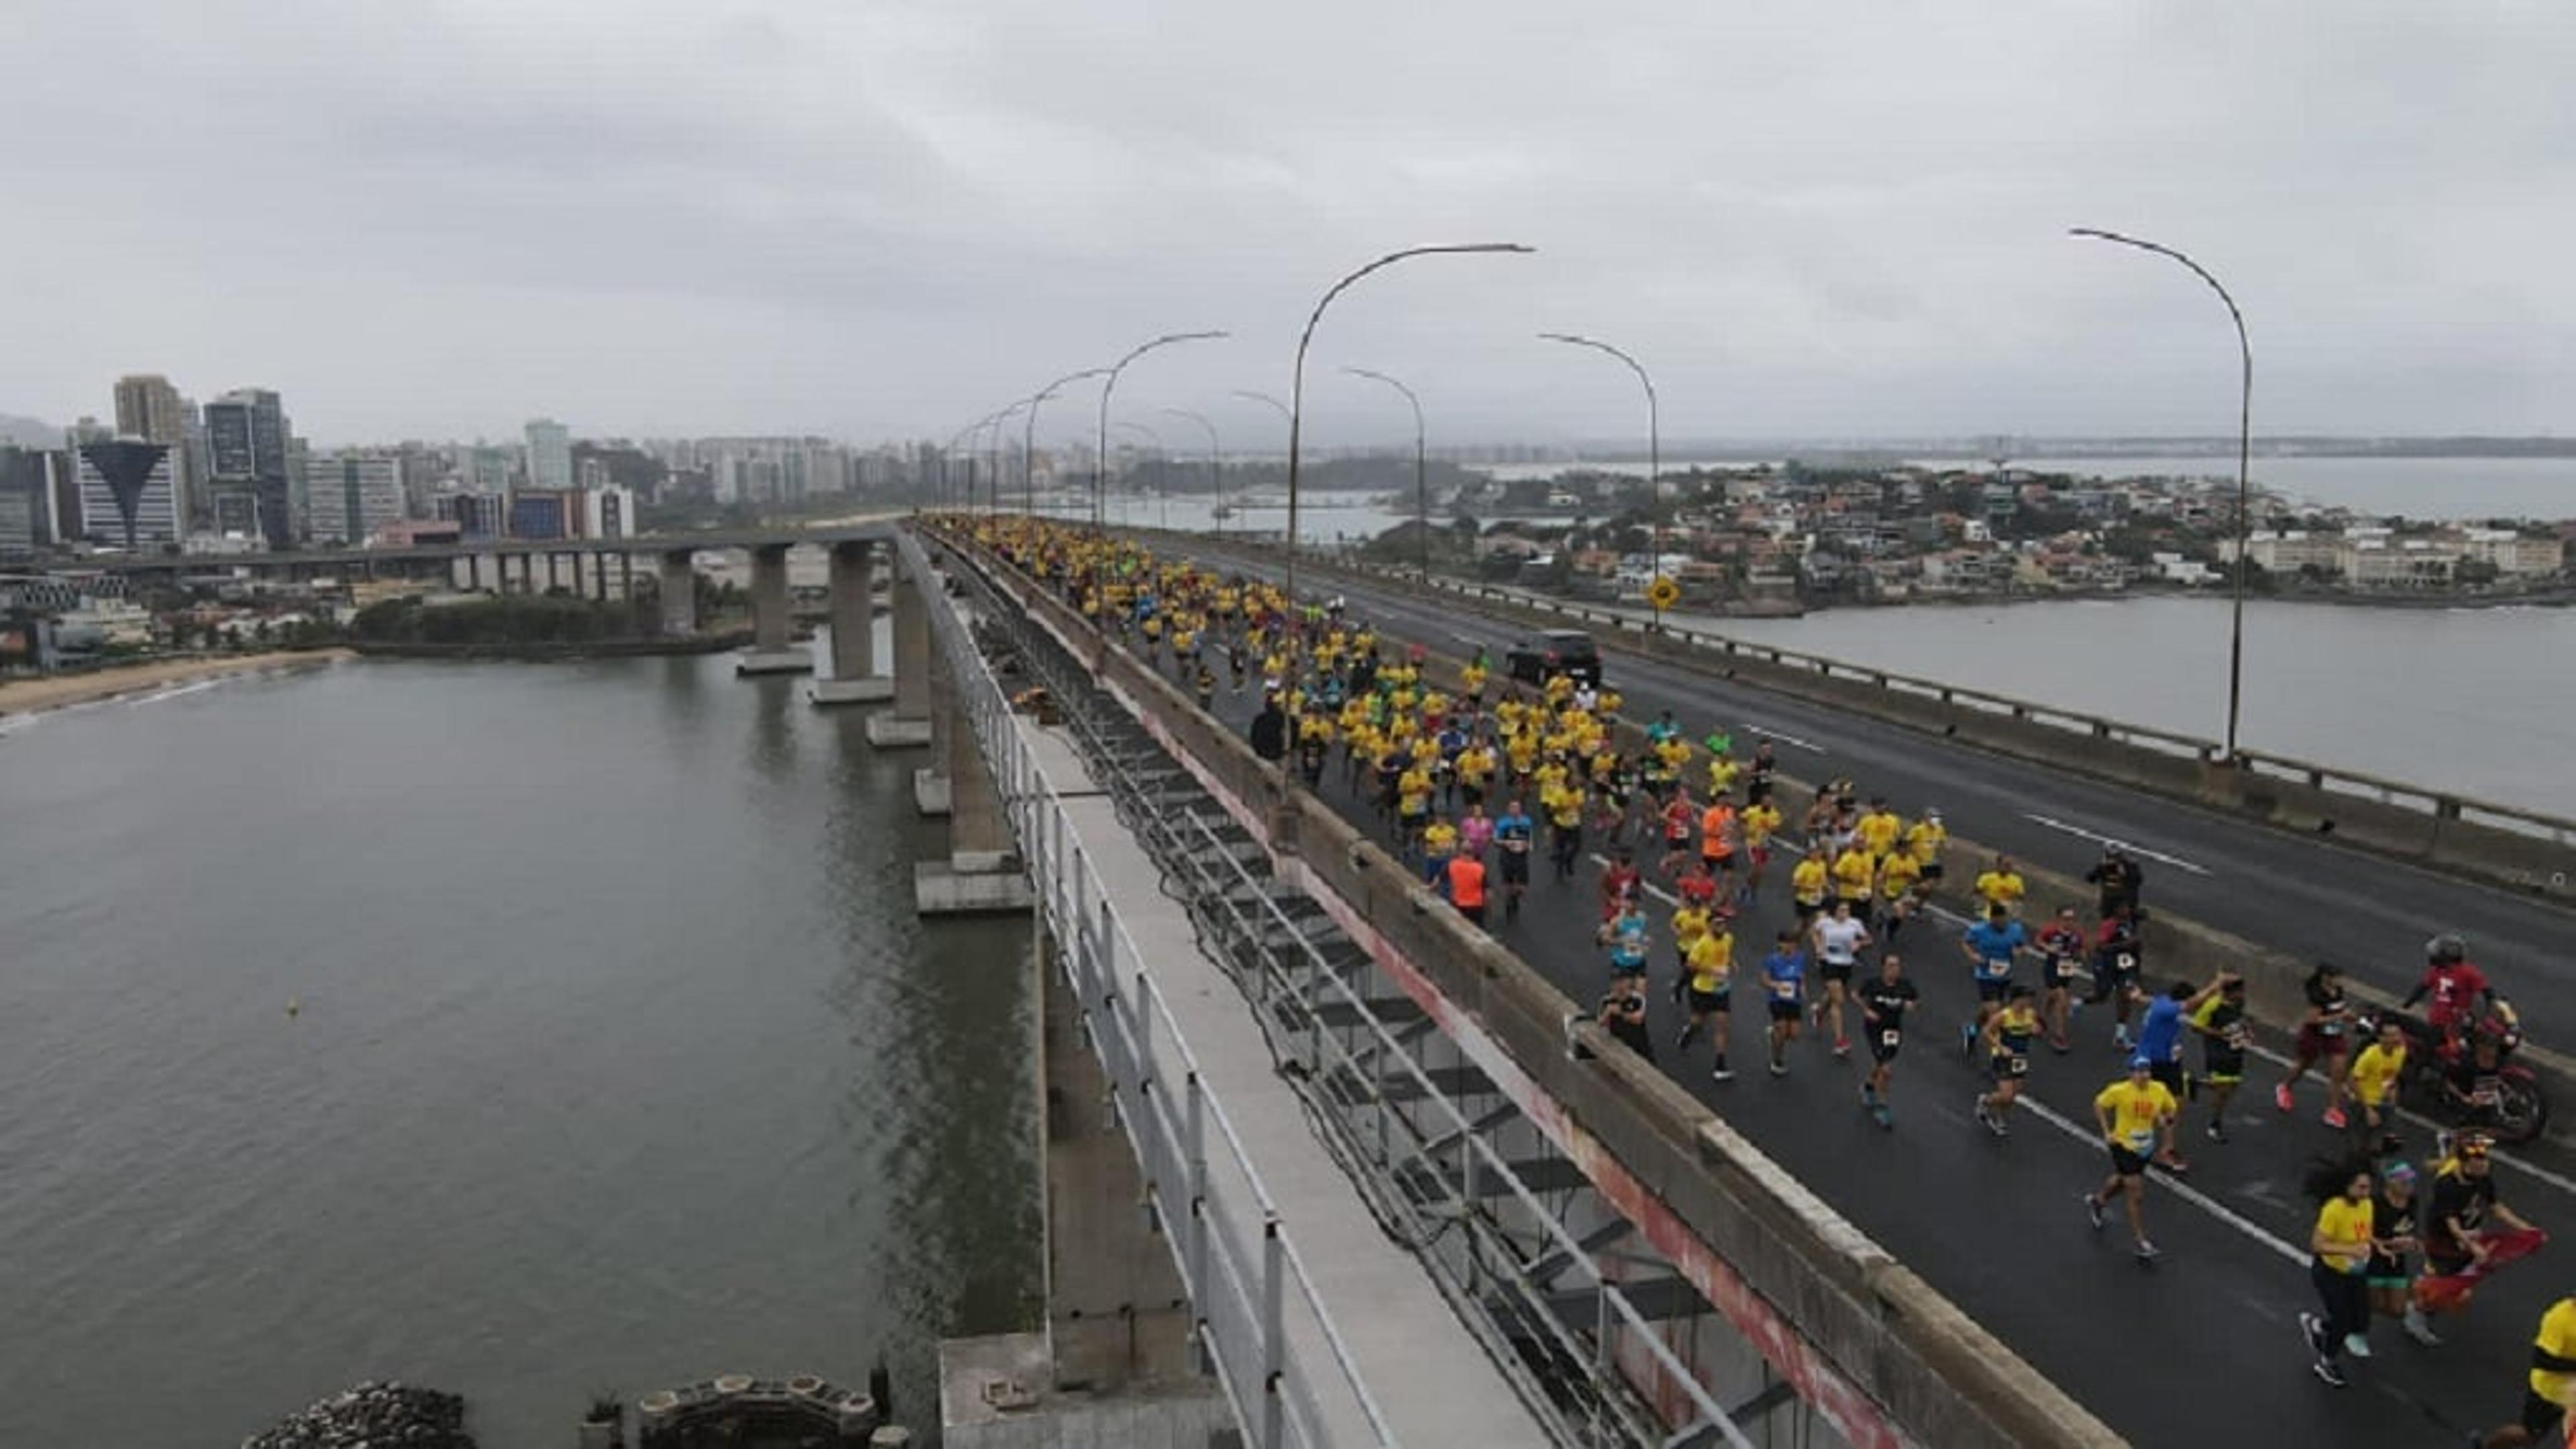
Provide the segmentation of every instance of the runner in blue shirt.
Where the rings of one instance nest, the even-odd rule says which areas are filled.
[[[1971,964],[1979,1002],[1975,1019],[1962,1027],[1961,1042],[1962,1057],[1970,1056],[1986,1024],[2010,991],[2015,958],[2026,942],[2025,929],[2003,904],[1990,905],[1986,919],[1971,924],[1963,934],[1962,951]]]
[[[1515,797],[1494,820],[1494,839],[1499,851],[1504,892],[1504,920],[1515,921],[1529,878],[1530,852],[1534,835],[1534,820],[1526,813],[1522,801]]]
[[[2177,980],[2147,1003],[2136,1040],[2136,1054],[2148,1060],[2153,1078],[2163,1083],[2178,1101],[2185,1098],[2186,1085],[2182,1062],[2182,1038],[2185,1021],[2205,1002],[2219,993],[2228,978],[2223,974],[2196,992],[2189,982]],[[2157,1159],[2170,1170],[2180,1172],[2186,1167],[2179,1154],[2169,1151]]]
[[[1807,963],[1795,928],[1780,931],[1774,950],[1761,962],[1770,1019],[1769,1044],[1769,1071],[1775,1078],[1788,1074],[1784,1058],[1786,1046],[1798,1036],[1803,1009],[1803,986]]]

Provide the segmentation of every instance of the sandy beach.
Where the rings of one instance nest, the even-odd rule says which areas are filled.
[[[153,661],[79,674],[0,680],[0,716],[23,715],[197,681],[276,669],[318,667],[355,657],[351,650],[335,649],[307,651],[281,651],[199,659]]]

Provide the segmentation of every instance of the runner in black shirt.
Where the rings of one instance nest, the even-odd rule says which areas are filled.
[[[1614,1036],[1649,1063],[1655,1059],[1647,1024],[1647,1002],[1638,978],[1623,980],[1611,988],[1600,1004],[1598,1020]]]
[[[1901,1047],[1903,1020],[1908,1010],[1921,998],[1916,986],[1903,975],[1901,957],[1892,953],[1884,956],[1877,976],[1860,987],[1857,995],[1873,1065],[1861,1088],[1862,1100],[1882,1128],[1892,1127],[1892,1117],[1886,1094],[1894,1061]]]

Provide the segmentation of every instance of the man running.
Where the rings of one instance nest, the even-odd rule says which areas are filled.
[[[1683,1050],[1704,1026],[1711,1031],[1714,1049],[1713,1081],[1726,1082],[1733,1078],[1728,1059],[1731,992],[1734,947],[1732,933],[1721,922],[1700,934],[1693,942],[1684,960],[1688,1021],[1676,1041],[1676,1051]]]
[[[2018,915],[2027,887],[2024,879],[2009,856],[1997,854],[1988,870],[1978,875],[1974,883],[1975,894],[1984,907],[2004,906],[2008,914]]]
[[[2486,1260],[2493,1251],[2490,1241],[2500,1226],[2505,1231],[2530,1231],[2531,1225],[2499,1200],[2490,1162],[2491,1142],[2483,1133],[2467,1133],[2455,1143],[2455,1156],[2438,1168],[2421,1221],[2426,1277],[2457,1275]],[[2419,1343],[2431,1346],[2439,1344],[2422,1308],[2411,1306],[2404,1320],[2405,1331]],[[2462,1295],[2447,1312],[2466,1305],[2468,1295]]]
[[[1844,1002],[1857,965],[1859,951],[1873,940],[1866,926],[1853,916],[1848,900],[1836,900],[1830,913],[1815,920],[1808,937],[1813,945],[1821,991],[1812,1008],[1815,1024],[1820,1028],[1831,1021],[1833,1055],[1839,1059],[1848,1055],[1849,1044],[1844,1025]]]
[[[1973,1043],[2001,1002],[2013,991],[2012,973],[2016,957],[2024,943],[2024,927],[2000,904],[1989,904],[1983,920],[1971,924],[1963,933],[1961,949],[1970,963],[1979,1005],[1974,1019],[1963,1027],[1961,1043],[1963,1057],[1972,1050]]]
[[[2217,998],[2227,977],[2223,975],[2196,991],[2188,981],[2176,981],[2147,1005],[2137,1038],[2136,1053],[2150,1059],[2152,1076],[2179,1101],[2185,1096],[2185,1076],[2182,1060],[2182,1037],[2185,1019],[2207,1001]],[[2187,1170],[2185,1162],[2169,1145],[2159,1163],[2177,1173]]]
[[[2408,1059],[2408,1044],[2399,1022],[2389,1020],[2381,1022],[2375,1039],[2354,1056],[2348,1072],[2351,1100],[2356,1110],[2349,1125],[2362,1144],[2377,1143],[2384,1129],[2384,1120],[2395,1115],[2397,1087]]]
[[[2109,1001],[2114,1015],[2113,1044],[2116,1049],[2126,1049],[2132,1044],[2128,1024],[2131,1011],[2140,999],[2138,985],[2142,959],[2142,936],[2127,906],[2120,906],[2102,920],[2095,937],[2093,959],[2095,1001]]]
[[[2074,905],[2067,905],[2041,927],[2033,943],[2043,963],[2041,1009],[2051,1048],[2061,1055],[2071,1050],[2070,1022],[2078,1004],[2074,994],[2075,979],[2082,971],[2087,942]]]
[[[1504,918],[1506,922],[1516,921],[1528,884],[1530,872],[1530,855],[1535,825],[1516,796],[1508,802],[1504,814],[1495,819],[1493,830],[1498,850],[1504,894]]]
[[[1773,951],[1762,961],[1769,1016],[1769,1071],[1774,1078],[1787,1076],[1785,1049],[1797,1037],[1802,1014],[1806,961],[1799,948],[1799,935],[1793,928],[1780,931]]]
[[[1445,867],[1448,897],[1455,908],[1472,924],[1483,928],[1486,917],[1486,869],[1480,855],[1462,852],[1449,857]]]
[[[2142,1264],[2151,1264],[2160,1253],[2145,1233],[2143,1223],[2144,1174],[2151,1156],[2172,1151],[2172,1129],[2180,1106],[2164,1085],[2154,1079],[2151,1062],[2142,1055],[2131,1058],[2127,1077],[2106,1087],[2095,1099],[2096,1121],[2108,1146],[2113,1170],[2098,1189],[2083,1195],[2089,1219],[2097,1231],[2105,1226],[2108,1201],[2116,1194],[2124,1199],[2127,1219],[2133,1235],[2135,1255]]]
[[[1887,1096],[1893,1065],[1901,1046],[1904,1014],[1921,998],[1917,987],[1903,976],[1901,957],[1892,952],[1884,955],[1878,975],[1860,988],[1859,997],[1864,1030],[1867,1037],[1873,1065],[1861,1088],[1862,1102],[1883,1129],[1892,1127],[1892,1116]]]
[[[2033,992],[2027,985],[2014,985],[2006,999],[1985,1022],[1980,1034],[1986,1047],[1989,1090],[1975,1099],[1974,1118],[1997,1136],[2009,1135],[2008,1115],[2026,1084],[2030,1061],[2030,1050],[2039,1028],[2038,1012],[2032,1002]]]
[[[1794,909],[1799,926],[1803,929],[1821,910],[1829,889],[1830,869],[1822,845],[1812,845],[1793,868],[1791,874],[1791,888]]]

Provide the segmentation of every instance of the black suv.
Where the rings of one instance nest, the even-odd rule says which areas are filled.
[[[1535,639],[1515,642],[1505,654],[1505,671],[1511,679],[1539,685],[1556,674],[1566,674],[1581,683],[1599,685],[1601,674],[1600,658],[1589,634],[1576,630],[1551,630],[1541,632]]]

